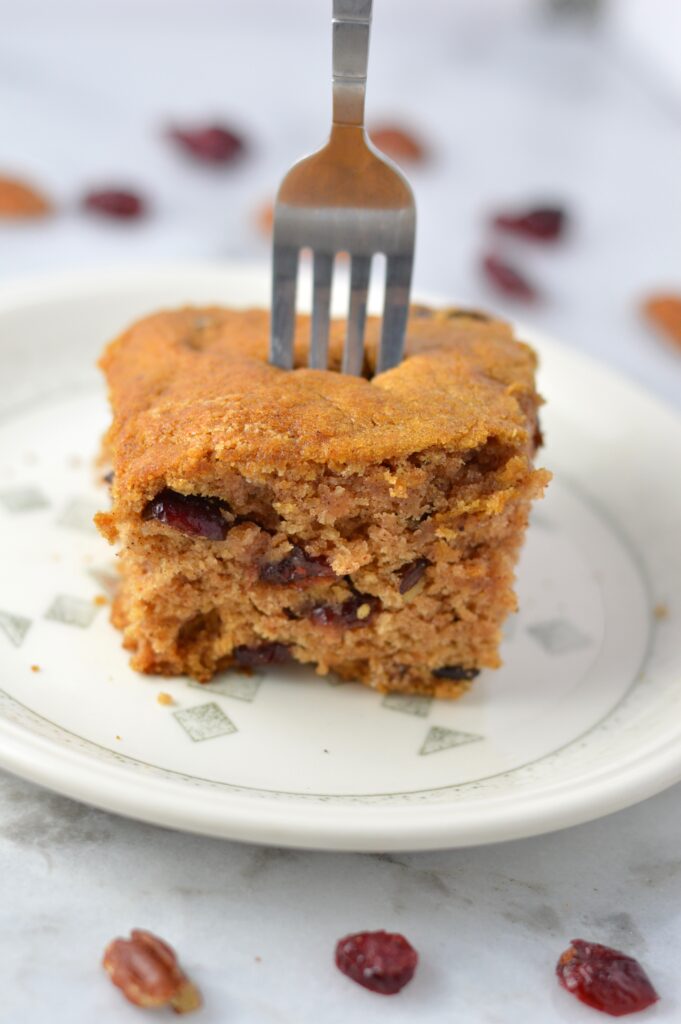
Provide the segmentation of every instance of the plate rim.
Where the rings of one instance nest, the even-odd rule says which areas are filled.
[[[132,772],[123,784],[114,765],[95,762],[44,737],[12,736],[12,724],[0,719],[0,735],[3,739],[0,764],[11,772],[34,783],[103,810],[159,826],[233,840],[306,849],[355,852],[420,851],[478,846],[553,832],[615,813],[658,793],[681,780],[678,734],[640,758],[633,757],[626,767],[604,768],[572,792],[563,793],[556,803],[551,792],[522,796],[521,810],[503,793],[482,805],[482,814],[470,813],[476,806],[464,808],[469,821],[457,820],[455,832],[446,813],[453,804],[409,804],[409,817],[419,819],[417,828],[406,829],[401,806],[397,815],[388,806],[335,805],[333,818],[318,814],[320,805],[300,800],[262,803],[231,791],[225,799],[230,814],[222,818],[214,817],[216,799],[210,798],[181,808],[175,798],[182,786],[146,776],[143,785],[135,786]],[[52,756],[58,758],[62,775],[54,777],[52,762],[30,756],[39,748],[52,748]],[[267,815],[256,813],[266,805]]]

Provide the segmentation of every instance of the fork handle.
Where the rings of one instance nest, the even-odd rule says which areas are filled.
[[[370,30],[372,11],[372,0],[333,0],[333,123],[339,125],[364,126],[364,109]]]

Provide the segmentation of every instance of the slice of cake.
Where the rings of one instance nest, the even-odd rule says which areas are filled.
[[[474,312],[413,308],[404,363],[385,373],[371,378],[379,324],[368,320],[366,377],[306,369],[306,341],[299,341],[294,371],[282,371],[267,364],[268,315],[264,310],[192,309],[158,313],[137,323],[108,347],[100,361],[108,379],[114,418],[105,443],[113,468],[112,511],[96,516],[102,534],[119,545],[122,583],[113,614],[136,669],[149,673],[186,674],[205,682],[220,668],[261,666],[292,660],[380,689],[455,698],[483,668],[499,666],[500,624],[517,605],[513,590],[514,570],[532,499],[540,495],[550,475],[531,463],[539,440],[534,352],[514,339],[510,327]],[[330,350],[333,370],[340,366],[343,323],[332,323]],[[297,338],[309,338],[309,318],[299,319]]]

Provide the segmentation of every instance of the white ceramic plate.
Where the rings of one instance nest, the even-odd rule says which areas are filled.
[[[140,676],[131,671],[105,608],[93,600],[114,585],[113,555],[91,524],[92,513],[108,503],[91,465],[109,414],[94,362],[105,341],[140,313],[189,302],[266,303],[269,285],[263,269],[211,267],[160,269],[76,276],[5,286],[0,297],[0,763],[12,771],[78,799],[147,821],[230,838],[327,849],[383,850],[445,847],[495,841],[560,828],[622,808],[681,779],[681,637],[675,617],[681,605],[681,490],[678,477],[681,419],[613,373],[552,342],[524,331],[541,353],[547,445],[540,458],[556,474],[545,501],[538,506],[519,568],[520,613],[508,623],[503,670],[483,673],[467,696],[454,703],[379,694],[299,669],[251,677],[226,673],[209,686]],[[165,690],[176,702],[165,708],[155,698]]]

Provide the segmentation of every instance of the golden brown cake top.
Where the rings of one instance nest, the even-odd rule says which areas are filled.
[[[475,313],[414,307],[409,320],[405,360],[398,367],[369,379],[334,372],[340,365],[344,322],[331,323],[330,371],[306,368],[309,317],[298,318],[295,369],[287,372],[267,364],[269,314],[261,309],[190,308],[157,313],[136,323],[106,348],[100,363],[108,378],[114,417],[108,440],[118,484],[139,492],[153,487],[161,479],[188,479],[215,462],[243,470],[249,466],[304,470],[305,464],[354,469],[437,447],[467,451],[494,437],[517,448],[526,442],[537,400],[534,388],[535,356],[529,347],[515,340],[508,325]],[[381,321],[369,317],[366,335],[366,368],[370,377]]]

